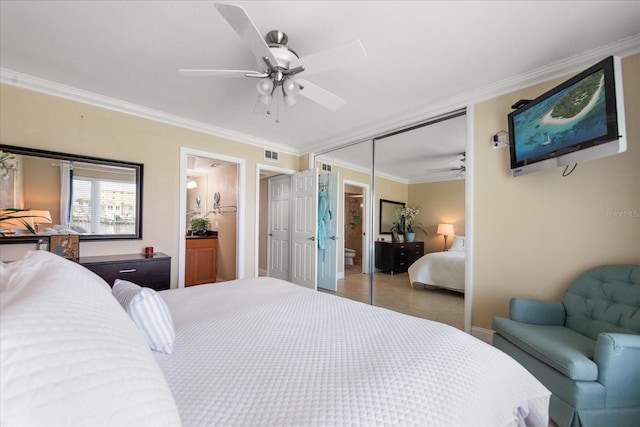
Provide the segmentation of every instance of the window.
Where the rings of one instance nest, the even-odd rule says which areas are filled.
[[[88,167],[74,163],[72,177],[71,206],[71,225],[78,231],[82,233],[101,234],[134,234],[136,222],[136,188],[135,176],[130,169],[125,169],[103,165],[99,167],[95,165]]]

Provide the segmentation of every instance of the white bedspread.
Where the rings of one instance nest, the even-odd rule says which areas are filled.
[[[413,263],[408,269],[408,273],[411,285],[417,283],[431,285],[458,291],[464,292],[465,288],[465,253],[462,251],[450,251],[446,252],[435,252],[426,254]]]
[[[452,327],[299,287],[276,279],[257,278],[164,291],[160,293],[169,305],[176,327],[175,351],[172,355],[154,354],[169,383],[185,426],[221,425],[300,426],[316,425],[489,426],[493,427],[517,425],[548,426],[547,411],[550,393],[522,367],[502,352]]]

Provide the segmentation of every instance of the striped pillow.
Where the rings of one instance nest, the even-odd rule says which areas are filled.
[[[112,291],[113,295],[122,306],[137,326],[144,334],[151,349],[160,352],[170,354],[173,352],[175,337],[174,325],[168,307],[160,295],[154,289],[143,287],[128,281],[117,279],[114,284]]]

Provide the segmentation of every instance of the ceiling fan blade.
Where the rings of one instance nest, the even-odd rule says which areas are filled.
[[[304,97],[325,107],[334,111],[339,109],[345,104],[345,100],[318,86],[305,80],[299,79],[295,81],[301,85],[299,95]]]
[[[214,3],[216,8],[245,43],[252,53],[258,58],[262,60],[266,57],[270,63],[274,66],[278,64],[277,60],[270,50],[264,39],[244,9],[240,6],[230,4]]]
[[[426,172],[431,173],[440,173],[451,172],[462,171],[462,168],[458,168],[439,168],[426,170]]]
[[[248,70],[227,70],[205,69],[182,69],[178,71],[183,75],[189,77],[196,77],[209,76],[222,77],[237,78],[252,77],[261,78],[268,77],[268,73],[262,73],[258,71]]]
[[[304,72],[305,76],[336,68],[351,65],[366,60],[367,56],[362,43],[358,40],[354,40],[328,50],[309,55],[291,62],[289,69],[301,66],[305,68]]]

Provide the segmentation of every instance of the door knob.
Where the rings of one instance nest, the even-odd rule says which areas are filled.
[[[328,238],[335,241],[336,240],[336,236],[332,236],[330,237]]]
[[[314,235],[313,237],[309,237],[308,240],[315,241],[316,239],[316,238]]]
[[[272,233],[268,233],[268,236],[271,237],[274,235]]]

